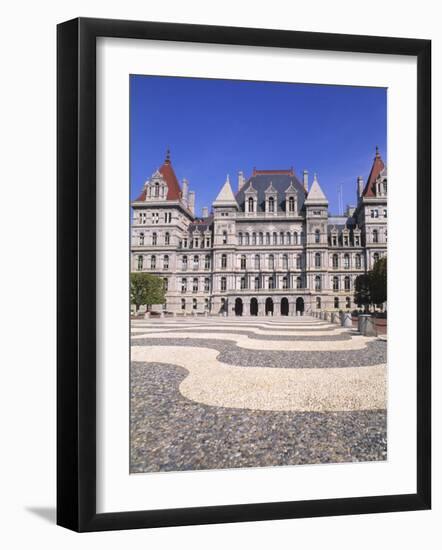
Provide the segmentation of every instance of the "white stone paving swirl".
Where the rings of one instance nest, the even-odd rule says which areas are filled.
[[[227,365],[218,360],[219,351],[191,346],[178,347],[174,346],[133,346],[132,351],[132,361],[173,364],[184,368],[190,373],[180,385],[180,392],[188,399],[211,406],[278,411],[308,411],[323,412],[385,409],[386,405],[386,365],[380,365],[340,369],[336,368],[289,369],[258,367],[246,367]]]

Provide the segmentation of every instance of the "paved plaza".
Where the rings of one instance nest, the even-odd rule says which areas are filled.
[[[203,317],[157,318],[132,321],[131,374],[131,473],[151,472],[386,460],[387,454],[386,429],[386,363],[387,343],[385,339],[361,336],[355,329],[346,329],[309,316],[296,317]]]

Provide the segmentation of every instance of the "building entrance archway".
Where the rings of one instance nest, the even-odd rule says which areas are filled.
[[[235,303],[235,315],[238,316],[242,316],[243,312],[243,303],[241,298],[236,298]]]
[[[252,298],[250,302],[250,315],[255,316],[259,315],[258,314],[258,301],[256,298]]]
[[[298,297],[296,301],[296,311],[297,315],[299,311],[299,315],[303,315],[304,311],[304,299],[300,297]]]
[[[289,302],[287,298],[285,297],[281,299],[281,315],[284,316],[288,316],[289,314]]]
[[[265,314],[268,315],[273,315],[274,310],[274,306],[272,298],[267,298],[265,304]]]

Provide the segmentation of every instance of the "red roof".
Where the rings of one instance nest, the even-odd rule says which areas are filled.
[[[253,170],[253,176],[260,175],[260,174],[264,175],[273,174],[278,174],[294,176],[294,172],[293,168],[287,169],[267,170],[257,170],[255,167]]]
[[[179,200],[181,197],[181,189],[170,160],[169,151],[163,164],[159,169],[159,171],[162,175],[168,186],[167,200]],[[136,201],[144,201],[146,197],[146,192],[145,190],[137,197]]]
[[[385,167],[379,152],[378,148],[376,148],[376,153],[370,173],[366,184],[362,194],[363,197],[376,197],[375,186],[375,182],[379,175]]]

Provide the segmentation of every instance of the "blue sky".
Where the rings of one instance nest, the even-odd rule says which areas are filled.
[[[366,181],[378,144],[383,160],[387,160],[386,143],[387,125],[387,89],[375,88],[180,78],[132,75],[130,79],[131,197],[135,197],[141,192],[143,184],[163,162],[166,149],[170,148],[173,167],[180,182],[185,176],[196,193],[196,206],[198,216],[203,206],[210,206],[229,173],[234,192],[237,184],[237,173],[241,169],[247,178],[254,169],[281,169],[293,167],[300,180],[304,168],[309,170],[310,184],[316,171],[321,186],[329,199],[330,213],[338,213],[338,185],[342,184],[344,205],[355,203],[356,178],[361,174]]]

